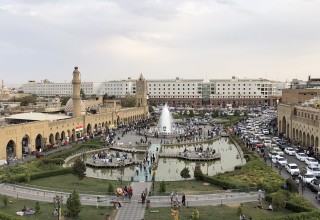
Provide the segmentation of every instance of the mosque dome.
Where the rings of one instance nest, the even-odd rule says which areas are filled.
[[[71,97],[67,102],[65,106],[65,111],[68,115],[68,113],[72,113],[73,111],[73,101]],[[83,101],[81,99],[80,101],[80,106],[81,112],[83,115],[86,111],[85,105]]]

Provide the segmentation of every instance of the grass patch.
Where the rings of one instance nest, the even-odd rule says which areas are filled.
[[[103,219],[105,218],[103,216],[107,213],[113,214],[114,217],[116,214],[113,207],[100,207],[96,208],[95,206],[83,206],[78,218],[68,218],[66,217],[63,219],[68,220],[72,220],[70,219],[76,220],[99,219]],[[0,206],[0,211],[4,213],[10,214],[14,216],[16,212],[22,209],[23,209],[24,205],[34,210],[36,201],[20,199],[9,197],[9,202],[7,207],[4,207],[2,203]],[[31,216],[21,217],[22,219],[43,220],[56,220],[57,218],[58,217],[53,215],[54,207],[53,203],[43,202],[39,202],[40,204],[40,213]],[[65,211],[66,209],[65,205],[62,206],[62,211]],[[68,198],[64,198],[65,201]]]
[[[166,191],[163,195],[168,195],[172,192],[178,192],[176,193],[181,194],[183,193],[191,195],[198,194],[204,194],[219,193],[223,191],[220,187],[211,184],[207,185],[202,181],[192,180],[189,180],[185,181],[171,181],[165,182],[166,186]],[[162,182],[155,182],[155,186],[156,194],[160,194],[158,192],[160,188],[160,183]]]
[[[51,177],[38,179],[30,182],[28,185],[29,186],[46,189],[56,190],[58,189],[62,191],[71,192],[75,189],[78,193],[95,194],[107,194],[108,187],[109,183],[113,183],[114,189],[121,186],[120,182],[112,180],[95,179],[95,178],[86,177],[81,181],[79,182],[76,176],[71,174],[65,174],[67,175],[62,175]],[[126,185],[130,185],[130,182],[124,181],[122,183],[122,188]]]
[[[232,220],[238,220],[239,218],[237,211],[240,204],[231,204],[233,205],[211,206],[189,207],[182,207],[180,210],[180,216],[179,220],[190,220],[192,211],[197,209],[200,214],[199,220],[209,220],[216,219],[223,220],[221,219]],[[285,209],[281,209],[273,212],[266,210],[268,203],[263,203],[263,209],[258,209],[254,208],[258,203],[243,203],[242,206],[243,213],[246,217],[250,216],[254,219],[273,219],[277,217],[284,217],[294,212]],[[157,219],[158,220],[164,220],[173,219],[171,212],[169,207],[162,207],[160,208],[153,208],[146,210],[145,216],[145,220]],[[151,213],[151,211],[159,211],[155,213]]]

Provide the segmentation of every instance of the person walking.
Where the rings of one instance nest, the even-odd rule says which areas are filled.
[[[186,199],[185,192],[184,194],[183,192],[182,199],[182,205],[185,206],[187,205],[185,205]]]
[[[143,191],[141,195],[142,203],[143,205],[145,203],[146,195],[144,191]]]
[[[133,194],[133,190],[131,186],[130,185],[128,190],[129,198],[130,199],[131,199]]]

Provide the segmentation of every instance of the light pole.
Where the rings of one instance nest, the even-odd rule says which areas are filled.
[[[53,197],[53,201],[55,209],[55,214],[57,210],[57,212],[58,220],[62,220],[62,214],[61,207],[63,200],[63,196],[61,195],[55,195],[57,196]]]

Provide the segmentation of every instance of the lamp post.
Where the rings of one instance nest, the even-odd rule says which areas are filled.
[[[55,209],[55,211],[57,211],[58,220],[62,220],[62,214],[61,207],[63,200],[63,196],[61,195],[55,195],[57,196],[53,197],[53,202]]]

